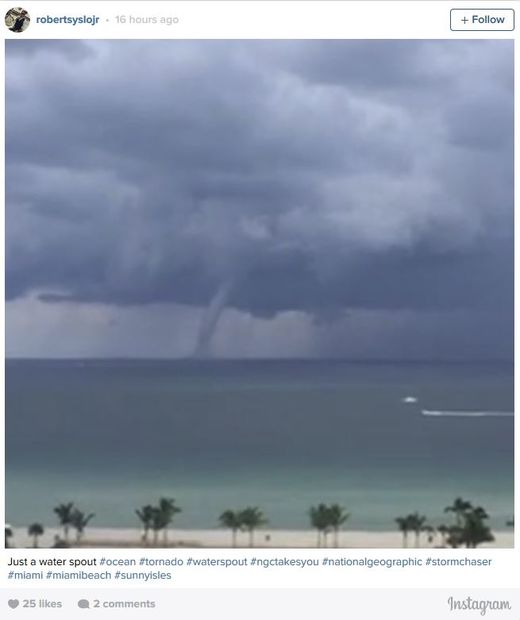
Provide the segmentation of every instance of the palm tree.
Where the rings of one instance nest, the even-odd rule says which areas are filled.
[[[496,539],[488,526],[477,519],[470,517],[466,525],[464,533],[464,539],[467,548],[475,548],[480,544],[487,542],[492,542]]]
[[[334,533],[334,546],[338,548],[338,533],[340,528],[348,519],[351,515],[345,509],[337,504],[333,504],[328,507],[328,519],[329,525],[332,529]]]
[[[71,518],[71,524],[76,530],[76,543],[79,543],[82,536],[85,528],[89,522],[95,515],[94,513],[90,513],[87,515],[81,511],[79,509],[75,508],[72,513]]]
[[[453,505],[447,507],[444,511],[454,513],[456,521],[455,525],[448,528],[449,534],[447,538],[447,542],[453,549],[463,545],[467,548],[475,548],[481,543],[494,541],[494,537],[486,521],[490,518],[485,509],[479,506],[473,506],[471,502],[464,500],[459,497],[454,501]]]
[[[415,546],[419,548],[420,540],[420,536],[421,532],[425,526],[426,521],[426,517],[420,515],[417,511],[409,515],[409,526],[410,530],[414,531],[415,535]]]
[[[232,536],[232,547],[236,547],[237,532],[242,528],[241,514],[239,511],[225,510],[219,517],[219,521],[222,526],[227,528],[231,530]]]
[[[163,542],[164,546],[167,546],[167,534],[169,525],[171,524],[175,515],[176,514],[181,512],[181,509],[175,505],[175,500],[170,498],[166,498],[162,497],[159,501],[159,510],[162,515],[163,527]]]
[[[249,532],[249,546],[254,547],[254,530],[266,524],[267,520],[261,510],[257,507],[247,507],[238,514],[243,528]]]
[[[159,531],[165,527],[164,516],[165,516],[158,507],[154,506],[152,509],[151,524],[151,528],[153,532],[153,545],[157,547],[158,541],[158,537]]]
[[[144,506],[140,509],[136,509],[135,511],[138,517],[143,525],[143,534],[142,538],[144,545],[148,545],[148,537],[150,528],[151,528],[153,516],[153,507],[149,504]]]
[[[489,516],[485,509],[479,506],[475,506],[469,513],[471,515],[483,520],[489,519]]]
[[[445,513],[454,513],[456,520],[456,524],[458,527],[462,527],[464,520],[464,515],[473,508],[471,502],[464,500],[460,497],[457,497],[454,501],[452,505],[445,508]]]
[[[64,530],[64,534],[65,542],[69,543],[69,529],[71,524],[71,520],[73,512],[74,506],[73,501],[65,504],[60,504],[54,508],[54,511],[58,517],[60,524]]]
[[[43,526],[39,523],[32,523],[28,528],[28,535],[33,537],[33,548],[38,548],[38,537],[44,534],[44,530]]]
[[[396,518],[395,520],[398,526],[398,529],[402,532],[403,538],[403,548],[408,548],[408,534],[411,529],[410,515],[406,515],[408,516],[400,517]]]
[[[5,548],[10,548],[10,544],[9,541],[13,536],[13,531],[10,525],[6,524],[5,527]]]
[[[475,548],[481,543],[494,541],[494,537],[489,527],[485,522],[489,517],[485,510],[480,507],[476,507],[465,515],[465,520],[464,525],[460,534],[460,542],[466,546],[466,548]]]
[[[309,511],[309,515],[312,527],[316,529],[318,534],[317,545],[318,547],[327,546],[327,541],[326,537],[331,527],[329,508],[325,504],[321,503],[317,506],[312,506]]]

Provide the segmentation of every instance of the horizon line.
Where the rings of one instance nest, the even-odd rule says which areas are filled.
[[[400,363],[404,364],[415,363],[468,363],[483,364],[487,363],[514,364],[514,358],[479,358],[475,359],[467,358],[360,358],[334,357],[210,357],[189,356],[169,357],[131,356],[67,356],[59,357],[37,356],[4,356],[5,362],[17,361],[53,361],[57,362],[76,361],[107,361],[140,362],[152,361],[157,362],[332,362],[355,363]]]

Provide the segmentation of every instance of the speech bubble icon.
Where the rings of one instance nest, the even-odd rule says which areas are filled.
[[[90,606],[89,601],[86,599],[79,599],[77,605],[78,603],[78,607],[84,609],[88,609]]]

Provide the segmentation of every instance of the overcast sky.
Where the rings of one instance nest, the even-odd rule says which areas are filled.
[[[513,311],[513,41],[7,41],[7,91],[6,326],[8,356],[62,357],[113,356],[175,357],[196,354],[226,357],[465,358],[511,358]]]

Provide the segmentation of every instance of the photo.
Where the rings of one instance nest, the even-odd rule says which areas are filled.
[[[25,31],[28,27],[30,23],[30,17],[27,10],[26,10],[21,7],[16,7],[8,10],[5,16],[5,24],[7,28],[11,31],[15,33],[20,33]]]
[[[6,508],[5,545],[12,548],[260,547],[267,548],[510,548],[514,546],[514,385],[513,40],[27,40],[6,40]],[[11,29],[28,27],[27,11],[11,9]]]

